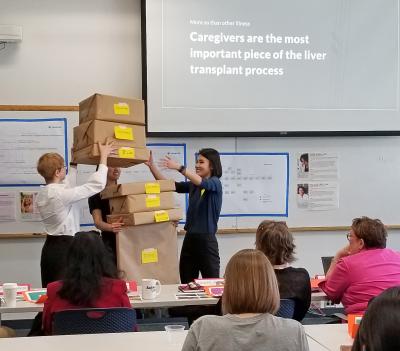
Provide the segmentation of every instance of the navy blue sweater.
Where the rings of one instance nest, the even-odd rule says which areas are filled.
[[[222,202],[222,185],[218,177],[213,176],[207,179],[203,179],[200,185],[197,186],[190,182],[176,182],[176,192],[181,193],[189,193],[189,205],[187,213],[186,223],[184,228],[188,234],[192,233],[197,234],[215,234],[217,230],[217,225],[221,210]]]

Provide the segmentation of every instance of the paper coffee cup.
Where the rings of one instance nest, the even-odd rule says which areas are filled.
[[[7,307],[16,307],[17,288],[17,284],[15,283],[4,283],[3,286],[3,291],[5,303],[6,308]]]

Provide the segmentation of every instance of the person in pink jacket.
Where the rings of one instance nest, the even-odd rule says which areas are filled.
[[[367,217],[361,217],[353,220],[350,232],[346,235],[349,242],[346,246],[337,252],[326,275],[326,280],[319,284],[320,288],[327,294],[328,298],[335,302],[341,302],[345,309],[346,313],[364,313],[370,299],[378,295],[386,289],[400,284],[400,253],[386,248],[387,232],[382,222],[377,219],[371,219]]]

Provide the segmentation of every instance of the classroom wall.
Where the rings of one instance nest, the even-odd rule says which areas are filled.
[[[121,96],[136,97],[141,95],[140,4],[139,0],[73,0],[65,1],[43,0],[1,0],[0,24],[18,24],[23,26],[24,38],[22,43],[10,45],[4,50],[0,50],[0,104],[34,104],[75,105],[83,98],[95,92],[108,93]],[[36,286],[40,286],[40,254],[44,239],[0,239],[0,281],[11,281],[30,282]],[[294,265],[306,267],[311,274],[321,273],[322,268],[320,257],[326,255],[333,255],[335,251],[346,244],[345,232],[305,232],[295,234],[298,261]],[[254,234],[219,235],[219,241],[221,256],[222,272],[232,254],[240,249],[253,247],[255,239]],[[400,231],[390,231],[389,247],[400,249]],[[181,246],[182,237],[178,239]]]
[[[8,44],[6,48],[0,51],[0,104],[75,105],[84,98],[96,92],[131,97],[141,97],[141,55],[140,0],[71,0],[65,1],[43,0],[1,0],[0,24],[8,24],[23,25],[23,42],[16,44]]]

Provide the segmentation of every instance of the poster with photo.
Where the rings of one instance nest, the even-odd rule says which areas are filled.
[[[36,199],[38,192],[34,192],[22,191],[24,192],[20,192],[20,212],[21,220],[26,221],[40,221],[41,219],[38,208],[37,209],[36,203]]]

